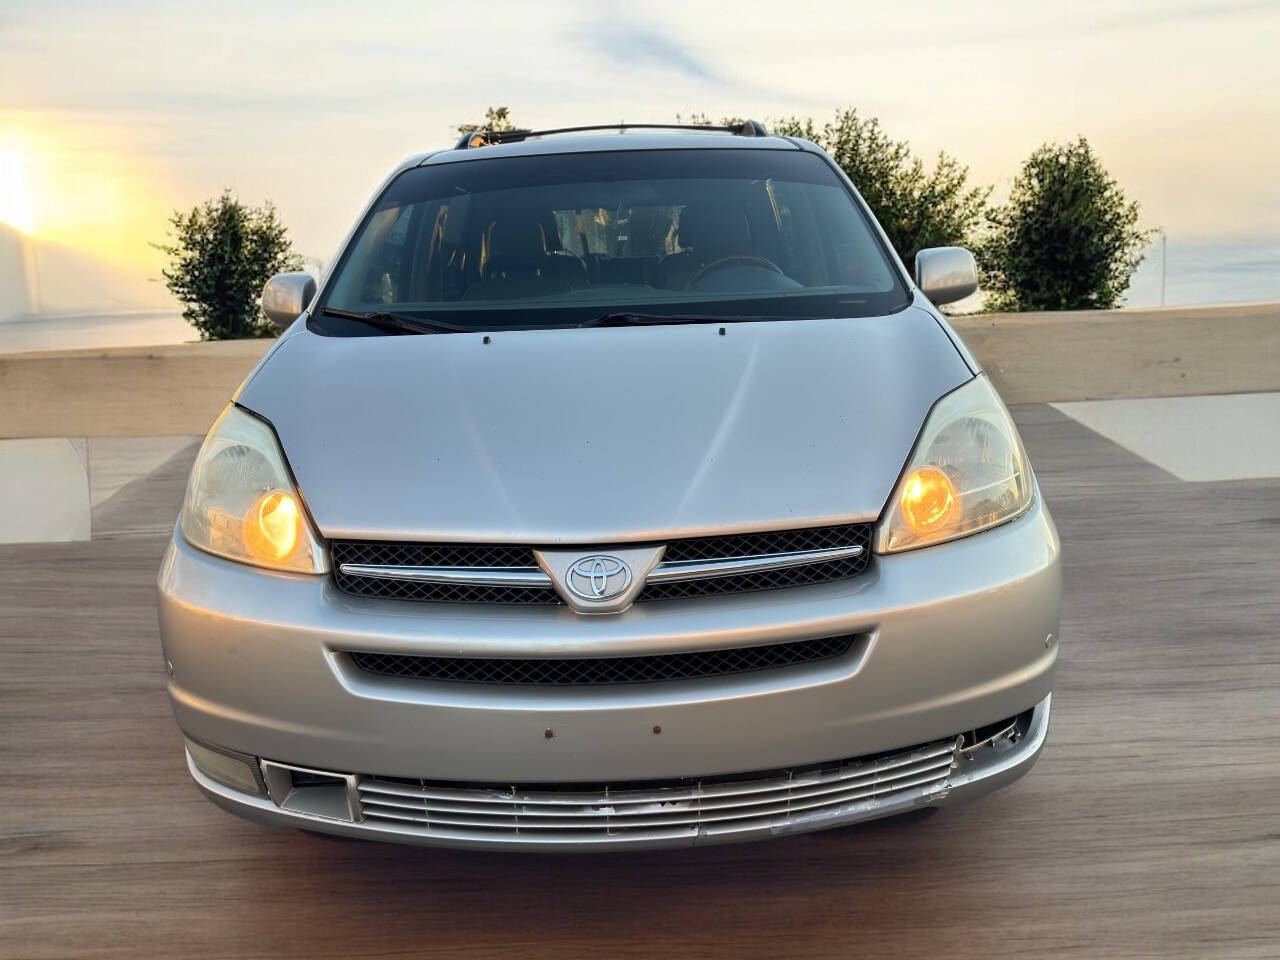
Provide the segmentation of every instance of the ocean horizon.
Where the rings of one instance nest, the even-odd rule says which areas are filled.
[[[1144,308],[1280,301],[1280,238],[1185,242],[1170,237],[1167,246],[1167,264],[1161,264],[1165,251],[1159,239],[1150,248],[1133,276],[1123,307]],[[155,346],[199,341],[199,333],[182,319],[178,307],[171,309],[27,316],[0,321],[0,353],[61,349]],[[980,294],[959,305],[963,314],[980,310]]]
[[[1206,305],[1221,303],[1266,302],[1280,301],[1280,237],[1264,238],[1245,238],[1222,241],[1183,241],[1171,236],[1167,244],[1167,267],[1165,272],[1163,305],[1161,295],[1161,282],[1163,249],[1159,237],[1148,249],[1146,255],[1132,278],[1123,306],[1135,308]]]

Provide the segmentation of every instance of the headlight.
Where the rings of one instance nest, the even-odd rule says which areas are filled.
[[[1009,413],[983,374],[941,399],[931,412],[877,534],[876,550],[881,553],[902,551],[976,533],[1019,516],[1032,504],[1033,482],[1022,445]]]
[[[193,546],[226,558],[273,569],[309,573],[325,573],[328,569],[327,554],[312,529],[272,429],[266,423],[231,405],[217,419],[198,454],[190,476],[181,515],[181,532]]]

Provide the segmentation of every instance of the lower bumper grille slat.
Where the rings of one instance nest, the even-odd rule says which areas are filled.
[[[591,812],[569,813],[523,809],[491,812],[444,809],[435,805],[421,805],[416,810],[399,802],[389,808],[381,801],[365,801],[365,816],[385,816],[417,822],[493,828],[508,826],[524,829],[598,829],[602,819],[613,829],[707,823],[775,816],[827,807],[835,807],[944,781],[949,764],[938,770],[903,776],[871,785],[866,784],[813,794],[776,798],[766,801],[707,807],[692,800],[660,805],[676,808],[624,814],[605,808]]]
[[[672,837],[739,830],[861,806],[914,797],[922,799],[946,789],[955,757],[956,741],[943,740],[886,757],[828,765],[768,778],[750,775],[685,786],[661,785],[641,789],[622,784],[616,789],[553,790],[447,787],[443,785],[363,777],[358,784],[363,820],[420,828],[434,835],[500,837],[535,835],[544,839],[557,836],[575,839],[635,837]]]
[[[669,794],[655,793],[643,799],[616,799],[609,797],[546,800],[535,796],[499,799],[484,797],[477,800],[457,796],[445,798],[424,789],[397,788],[393,794],[377,781],[363,781],[361,790],[366,804],[413,810],[429,809],[446,813],[464,813],[504,815],[514,809],[524,815],[554,817],[568,816],[595,817],[600,809],[609,808],[617,818],[647,814],[657,807],[695,804],[702,810],[726,809],[746,805],[771,803],[782,797],[801,799],[879,786],[928,774],[945,775],[952,762],[953,753],[949,749],[939,756],[847,777],[799,778],[756,791],[747,783],[741,791],[673,791]]]

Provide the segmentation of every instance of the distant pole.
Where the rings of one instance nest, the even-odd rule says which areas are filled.
[[[1167,235],[1163,229],[1161,229],[1162,255],[1161,278],[1161,286],[1160,307],[1166,306],[1166,288],[1167,266]]]
[[[32,317],[43,312],[42,296],[38,247],[34,239],[20,232],[18,238],[20,264],[23,274],[22,279],[26,288],[28,303]]]
[[[39,252],[38,244],[33,239],[30,246],[32,254],[34,273],[34,303],[35,313],[40,314],[44,313],[43,300],[43,293],[40,273]]]

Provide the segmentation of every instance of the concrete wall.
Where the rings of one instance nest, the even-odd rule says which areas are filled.
[[[982,315],[956,319],[955,326],[1010,403],[1280,390],[1280,304],[1047,314]],[[258,340],[155,347],[0,355],[0,438],[189,435],[202,434],[270,343]]]
[[[38,352],[0,356],[0,438],[38,437],[141,436],[203,434],[272,341],[250,340],[186,344],[160,347]]]
[[[1280,391],[1280,304],[1267,304],[1146,310],[1094,311],[1036,314],[993,314],[956,318],[953,325],[997,384],[1007,403]]]

